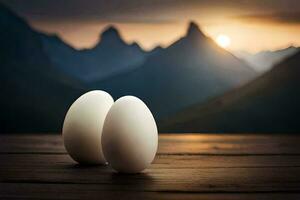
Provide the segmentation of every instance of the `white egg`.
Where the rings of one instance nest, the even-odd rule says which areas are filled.
[[[65,117],[62,133],[65,147],[67,151],[72,158],[79,163],[86,164],[105,164],[106,161],[103,155],[101,143],[101,139],[103,126],[105,118],[109,110],[114,102],[113,98],[107,93],[99,90],[95,90],[84,94],[77,99],[71,106],[68,111]]]
[[[148,167],[154,159],[158,145],[158,133],[156,124],[153,115],[143,101],[133,96],[126,96],[117,100],[110,109],[105,120],[103,129],[102,140],[102,145],[104,156],[113,169],[119,172],[128,173],[137,173]]]

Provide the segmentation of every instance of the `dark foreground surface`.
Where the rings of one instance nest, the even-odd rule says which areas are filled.
[[[109,166],[79,166],[66,153],[60,135],[0,135],[0,199],[194,199],[225,200],[244,199],[300,199],[300,137],[295,135],[253,135],[225,134],[221,135],[207,134],[201,134],[169,135],[161,134],[159,138],[159,148],[158,153],[152,165],[140,174],[131,175],[117,174]]]

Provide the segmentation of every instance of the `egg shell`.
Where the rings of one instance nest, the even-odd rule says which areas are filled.
[[[98,90],[94,90],[86,93],[81,96],[72,104],[67,113],[64,121],[62,133],[63,135],[64,145],[67,151],[72,158],[79,163],[84,164],[105,164],[106,162],[102,151],[101,140],[103,126],[105,118],[109,110],[114,102],[113,98],[107,93],[103,91]]]
[[[131,96],[124,96],[116,101],[111,108],[108,113],[104,123],[102,138],[102,146],[104,155],[109,164],[114,169],[119,172],[126,173],[136,173],[140,172],[149,166],[153,160],[157,151],[158,143],[158,132],[155,120],[151,112],[141,99]]]

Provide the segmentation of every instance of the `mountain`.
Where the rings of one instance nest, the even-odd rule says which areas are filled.
[[[1,30],[0,39],[0,53],[1,57],[0,62],[0,87],[1,91],[0,106],[1,110],[0,115],[0,132],[27,132],[50,131],[59,131],[66,110],[75,98],[84,91],[81,83],[62,73],[54,67],[44,50],[43,45],[39,37],[39,33],[32,30],[27,23],[17,16],[4,6],[0,4],[0,26]]]
[[[170,46],[164,49],[158,49],[157,53],[149,56],[141,66],[135,69],[93,84],[93,87],[103,89],[109,92],[116,98],[125,95],[134,95],[144,100],[153,112],[157,119],[170,115],[188,106],[205,101],[243,84],[255,77],[256,73],[244,63],[228,52],[218,46],[209,38],[204,35],[196,24],[191,21],[186,35]]]
[[[219,98],[216,98],[205,104],[196,104],[170,118],[162,120],[159,124],[160,131],[193,132],[258,132],[299,133],[300,129],[299,119],[300,109],[300,92],[299,88],[300,82],[300,51],[293,56],[285,60],[277,65],[271,70],[250,83],[227,94]]]
[[[257,71],[260,72],[264,72],[270,69],[275,65],[286,58],[294,54],[299,51],[299,47],[290,46],[290,47],[283,49],[282,49],[275,51],[263,51],[255,54],[251,54],[246,52],[236,52],[235,55],[240,58],[244,60]]]
[[[54,35],[50,36],[51,35],[39,34],[43,43],[45,53],[48,55],[51,61],[57,68],[67,74],[69,74],[75,78],[85,82],[89,82],[98,81],[128,70],[134,69],[142,64],[149,53],[145,51],[136,43],[128,44],[123,41],[117,29],[112,26],[110,26],[102,33],[97,44],[92,49],[77,50],[66,44],[58,37]]]
[[[93,89],[101,89],[110,92],[115,98],[130,94],[138,96],[145,101],[158,119],[171,115],[187,107],[196,103],[204,102],[231,89],[236,88],[254,78],[256,74],[251,68],[231,54],[218,46],[209,38],[204,35],[195,23],[191,23],[186,35],[167,48],[158,47],[149,52],[143,51],[137,43],[128,44],[123,41],[118,31],[113,27],[108,27],[101,35],[98,43],[92,49],[77,50],[66,44],[58,37],[54,35],[49,35],[33,30],[27,23],[4,6],[0,5],[0,25],[1,31],[0,40],[1,44],[0,49],[0,86],[3,96],[0,100],[1,113],[0,118],[0,132],[40,132],[59,131],[65,114],[71,103],[85,91]]]

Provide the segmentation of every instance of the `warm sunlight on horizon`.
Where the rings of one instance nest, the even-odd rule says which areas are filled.
[[[216,38],[216,43],[223,48],[225,48],[225,49],[229,47],[231,44],[231,40],[227,35],[221,34]]]
[[[77,49],[92,48],[98,41],[102,31],[108,26],[113,25],[119,30],[121,35],[127,43],[136,42],[145,50],[150,50],[158,46],[167,47],[177,40],[184,36],[188,27],[188,21],[186,22],[179,23],[153,24],[131,23],[101,23],[83,24],[68,26],[64,24],[46,24],[39,24],[31,23],[32,26],[37,29],[49,33],[56,33],[66,42]],[[217,42],[218,35],[226,35],[232,42],[225,49],[232,52],[239,51],[245,51],[251,53],[255,53],[266,50],[276,50],[285,48],[291,46],[300,46],[300,40],[298,36],[300,33],[300,25],[299,29],[285,26],[273,28],[271,25],[249,25],[250,27],[246,25],[235,26],[229,25],[208,25],[202,24],[196,21],[202,31],[209,37],[213,38]],[[259,33],[259,37],[255,37],[255,36]],[[255,38],[255,42],[248,42],[250,41],[254,41],[254,36]]]
[[[246,1],[221,1],[217,0],[203,1],[159,1],[155,2],[149,1],[129,1],[125,4],[118,1],[92,1],[93,3],[83,3],[83,1],[77,0],[71,4],[61,3],[54,3],[46,0],[37,7],[34,0],[28,0],[28,4],[18,4],[18,2],[7,0],[1,0],[15,12],[29,22],[31,26],[43,32],[52,34],[56,34],[73,47],[79,49],[92,48],[99,40],[99,36],[106,26],[113,25],[117,27],[124,40],[129,43],[136,41],[144,50],[150,50],[158,46],[166,47],[185,35],[189,21],[193,21],[197,23],[204,34],[215,40],[220,35],[225,35],[233,41],[228,45],[227,39],[223,38],[218,44],[222,47],[231,52],[244,51],[251,53],[268,50],[276,50],[290,46],[300,46],[300,2],[293,0],[270,0],[262,2],[258,0]]]

